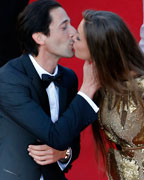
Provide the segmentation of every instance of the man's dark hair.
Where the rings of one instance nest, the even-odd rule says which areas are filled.
[[[33,33],[40,32],[46,35],[49,35],[50,31],[49,27],[51,22],[52,22],[52,18],[50,15],[50,11],[55,8],[61,7],[61,6],[58,2],[51,0],[38,0],[33,2],[26,7],[22,13],[20,13],[18,20],[18,35],[21,48],[24,54],[25,53],[30,53],[36,56],[38,55],[38,47],[39,45],[33,40],[32,35]]]

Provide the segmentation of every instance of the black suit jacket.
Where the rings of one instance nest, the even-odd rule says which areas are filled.
[[[76,76],[72,70],[59,66],[59,70],[63,73],[63,77],[59,90],[60,118],[56,123],[52,123],[49,114],[49,110],[46,91],[42,86],[41,81],[28,56],[23,54],[22,56],[11,61],[0,69],[0,153],[0,179],[9,180],[39,180],[41,174],[42,172],[46,180],[53,180],[57,179],[59,180],[64,178],[63,172],[60,169],[56,163],[42,167],[36,164],[28,154],[27,148],[29,144],[37,144],[39,139],[42,143],[46,143],[52,147],[61,150],[67,149],[71,145],[73,149],[73,155],[74,160],[78,156],[79,150],[79,138],[77,138],[82,130],[96,119],[96,114],[84,98],[78,95],[75,96],[77,89],[77,80]]]

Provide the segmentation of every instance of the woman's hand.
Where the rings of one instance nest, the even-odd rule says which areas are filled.
[[[95,93],[101,86],[99,80],[97,69],[95,65],[92,61],[85,61],[83,68],[83,81],[82,85],[80,89],[80,91],[84,93],[92,99],[94,94],[95,94]]]

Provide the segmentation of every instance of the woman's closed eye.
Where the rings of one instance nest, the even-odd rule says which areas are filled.
[[[76,38],[79,42],[80,41],[80,37],[78,36],[76,36]]]

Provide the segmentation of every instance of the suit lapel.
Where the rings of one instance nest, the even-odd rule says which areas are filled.
[[[60,88],[59,86],[59,116],[61,116],[63,112],[64,112],[66,108],[66,103],[67,105],[66,101],[67,103],[67,89],[61,86]]]
[[[49,114],[49,104],[47,95],[46,91],[42,86],[41,80],[31,61],[28,55],[23,55],[22,62],[26,72],[28,76],[29,77],[31,78],[31,82],[36,91],[39,98],[40,104],[45,111],[45,112]]]
[[[61,74],[62,72],[63,76],[61,84],[59,87],[59,115],[60,117],[65,110],[67,105],[67,89],[64,79],[64,74],[62,66],[58,65],[59,66],[58,69],[60,72]]]

